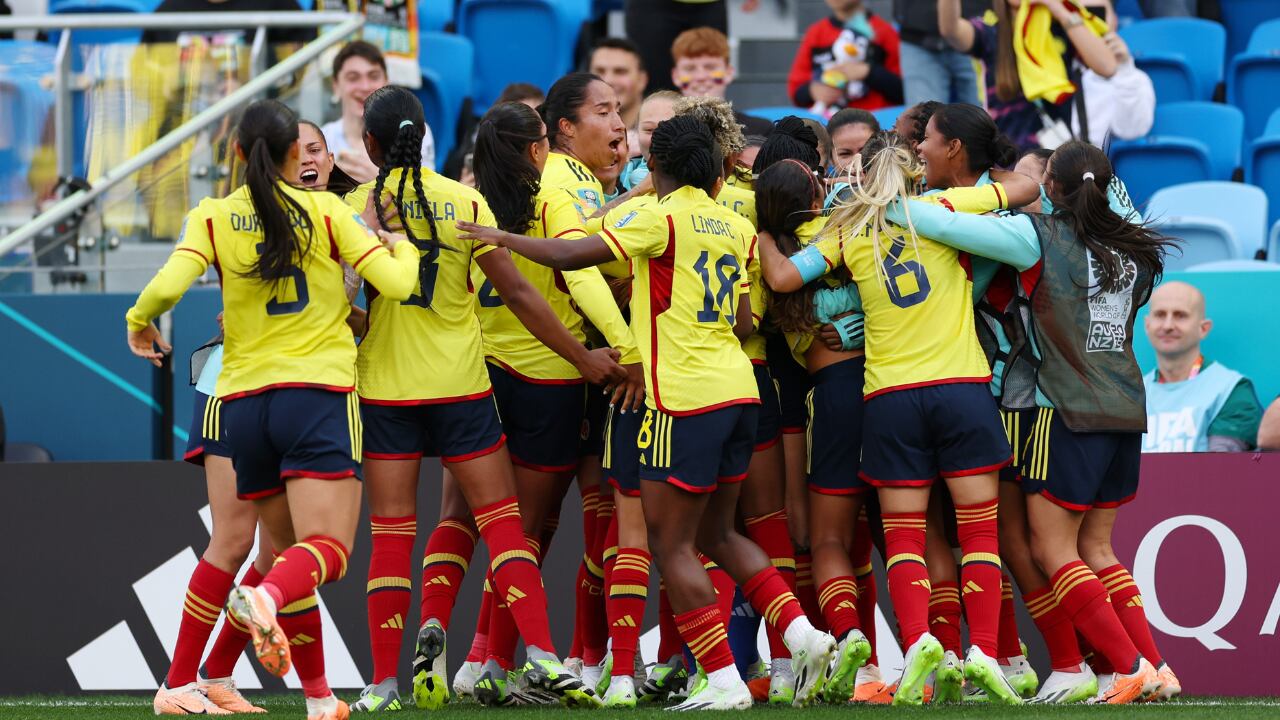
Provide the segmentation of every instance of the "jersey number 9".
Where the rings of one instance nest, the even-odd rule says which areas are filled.
[[[293,279],[296,300],[288,301],[281,301],[279,294],[266,303],[267,314],[273,316],[297,313],[303,310],[309,302],[309,293],[306,275],[301,268],[294,266],[289,269],[287,276]],[[254,249],[261,255],[263,243],[259,243]]]
[[[930,282],[923,266],[914,260],[901,261],[900,256],[906,246],[895,241],[882,262],[885,273],[885,285],[889,298],[894,305],[900,308],[907,308],[924,302],[931,290]],[[906,275],[913,275],[916,287],[913,291],[903,294],[901,284],[901,279]]]
[[[715,261],[714,266],[718,289],[713,292],[711,270],[709,266],[709,253],[703,250],[694,265],[694,269],[701,277],[704,288],[703,308],[697,314],[697,322],[717,322],[720,317],[720,308],[725,307],[726,298],[731,298],[732,292],[740,276],[740,269],[737,257],[731,254],[725,254]],[[734,323],[734,307],[729,306],[725,314],[730,325]]]

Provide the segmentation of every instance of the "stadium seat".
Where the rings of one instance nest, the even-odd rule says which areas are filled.
[[[1267,222],[1273,223],[1280,219],[1280,108],[1272,113],[1261,136],[1251,142],[1245,161],[1245,181],[1262,188],[1268,196],[1277,198],[1277,202],[1270,205]]]
[[[454,0],[427,0],[418,4],[418,10],[419,32],[429,32],[444,31],[450,23],[454,22],[455,4]]]
[[[1144,215],[1146,219],[1155,223],[1171,223],[1205,219],[1217,221],[1229,228],[1238,251],[1226,257],[1214,257],[1209,259],[1252,258],[1263,246],[1266,231],[1267,195],[1260,189],[1250,185],[1227,182],[1201,182],[1169,187],[1159,191],[1152,197]]]
[[[1244,118],[1239,109],[1223,104],[1207,102],[1183,102],[1179,103],[1162,103],[1157,106],[1150,134],[1155,136],[1191,138],[1203,142],[1209,149],[1214,179],[1229,180],[1241,163],[1241,151],[1244,135]]]
[[[1194,100],[1211,101],[1217,86],[1222,80],[1225,59],[1226,31],[1219,23],[1196,18],[1159,18],[1135,22],[1120,30],[1120,34],[1128,45],[1137,66],[1151,77],[1159,103]]]
[[[416,93],[422,102],[426,119],[435,139],[437,168],[442,166],[456,142],[459,116],[464,100],[472,95],[472,84],[475,51],[470,40],[463,36],[438,32],[421,32],[420,37],[420,67],[423,78],[422,86]]]
[[[876,118],[880,125],[882,130],[891,130],[896,122],[897,119],[906,108],[906,106],[891,106],[872,111],[872,113]]]
[[[1110,148],[1110,156],[1115,172],[1123,179],[1136,206],[1140,207],[1149,200],[1156,191],[1171,185],[1207,181],[1213,179],[1213,167],[1208,146],[1199,140],[1184,138],[1168,138],[1156,136],[1149,136],[1138,140],[1113,142]]]
[[[463,0],[459,10],[458,31],[467,36],[477,50],[474,76],[475,99],[479,110],[487,108],[510,82],[529,82],[546,90],[557,79],[572,69],[579,31],[590,10],[589,0]],[[518,46],[512,44],[514,37],[522,40]]]
[[[1243,260],[1225,260],[1202,263],[1185,268],[1185,272],[1280,272],[1280,265],[1257,260],[1247,259]]]
[[[1271,263],[1280,263],[1280,221],[1276,221],[1271,227],[1268,240],[1266,257]]]
[[[1246,49],[1256,29],[1269,20],[1280,18],[1280,3],[1275,0],[1219,0],[1223,24],[1226,28],[1227,40],[1226,52],[1228,57],[1234,57]]]
[[[1170,250],[1165,259],[1165,269],[1169,271],[1184,270],[1195,265],[1210,262],[1244,259],[1233,229],[1228,223],[1213,217],[1178,215],[1151,220],[1152,227],[1163,235],[1178,240],[1178,248]]]
[[[1280,98],[1274,90],[1280,86],[1280,19],[1261,24],[1254,33],[1246,51],[1234,57],[1231,61],[1227,76],[1227,102],[1243,110],[1245,118],[1245,137],[1251,139],[1259,136],[1272,113],[1280,107]]]
[[[34,462],[45,463],[53,461],[53,456],[51,452],[42,446],[34,443],[6,443],[4,450],[4,462]]]
[[[825,126],[826,122],[825,118],[802,108],[791,106],[770,106],[753,108],[744,111],[746,114],[775,122],[784,117],[791,116],[814,119]]]

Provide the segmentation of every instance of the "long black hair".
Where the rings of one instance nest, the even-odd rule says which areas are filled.
[[[785,159],[797,159],[817,171],[821,166],[821,155],[819,151],[819,139],[813,129],[797,116],[785,116],[776,122],[773,129],[759,150],[752,167],[753,173],[757,176],[773,164]]]
[[[657,124],[650,142],[650,158],[655,170],[680,185],[696,187],[710,194],[721,177],[723,161],[714,137],[707,125],[691,116],[677,116]]]
[[[309,250],[313,235],[311,219],[299,202],[281,189],[280,184],[289,182],[280,172],[290,149],[296,147],[299,135],[297,115],[292,109],[275,100],[258,100],[247,107],[241,119],[237,133],[237,140],[246,157],[245,182],[263,233],[262,250],[246,275],[268,282],[278,282],[284,279]]]
[[[1017,148],[1007,136],[1001,132],[987,111],[975,105],[964,103],[954,103],[941,106],[932,114],[932,119],[938,131],[948,140],[959,140],[967,153],[968,163],[967,170],[972,173],[980,173],[995,167],[1009,167],[1015,164],[1018,158]]]
[[[772,165],[759,175],[754,184],[758,230],[771,234],[783,255],[793,255],[802,249],[796,230],[817,215],[813,208],[815,201],[822,200],[822,189],[813,171],[804,162],[789,158]],[[773,315],[779,328],[785,332],[811,332],[815,321],[812,298],[818,281],[813,281],[793,293],[775,293],[773,297]]]
[[[394,201],[402,218],[406,220],[413,216],[406,210],[405,197],[406,184],[411,178],[414,192],[427,221],[431,238],[417,238],[409,222],[402,223],[405,236],[421,249],[435,250],[442,247],[433,211],[423,189],[421,176],[422,150],[425,122],[423,109],[419,100],[408,89],[388,84],[367,96],[364,106],[364,122],[366,131],[375,139],[382,151],[382,160],[373,190],[376,215],[383,230],[389,229],[380,199],[388,176],[393,169],[402,169]]]
[[[483,194],[495,216],[498,227],[506,232],[525,234],[536,215],[536,198],[540,189],[540,172],[526,152],[530,145],[540,141],[544,134],[543,122],[535,111],[522,102],[503,102],[495,105],[486,112],[478,127],[473,159],[473,169],[479,191]]]
[[[1114,292],[1126,286],[1125,258],[1131,259],[1138,267],[1152,275],[1153,284],[1158,283],[1162,274],[1167,248],[1175,243],[1145,225],[1132,223],[1114,212],[1108,202],[1107,189],[1114,176],[1112,167],[1103,151],[1086,142],[1074,140],[1059,147],[1050,158],[1048,170],[1048,188],[1054,207],[1053,216],[1071,225],[1076,236],[1090,252],[1099,272],[1098,292]]]
[[[546,127],[548,139],[552,149],[561,149],[559,124],[561,119],[567,119],[574,125],[579,122],[579,112],[586,100],[588,86],[595,81],[604,82],[599,76],[588,72],[572,72],[560,78],[552,85],[539,109]]]

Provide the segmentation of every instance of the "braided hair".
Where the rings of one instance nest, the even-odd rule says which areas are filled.
[[[757,177],[765,170],[776,162],[786,159],[796,159],[806,164],[815,171],[821,168],[821,156],[818,148],[819,140],[814,130],[797,116],[786,116],[776,122],[773,130],[759,150],[752,168],[753,172]]]
[[[422,148],[425,124],[424,114],[420,101],[408,90],[398,86],[387,85],[373,92],[365,101],[364,118],[366,132],[374,138],[383,150],[383,156],[373,189],[374,199],[380,199],[387,179],[393,169],[402,169],[394,200],[402,219],[412,217],[406,210],[405,195],[406,183],[411,180],[414,192],[428,223],[430,238],[417,238],[409,222],[403,223],[405,235],[418,249],[436,251],[444,246],[439,241],[439,234],[434,215],[424,192],[421,176]],[[382,229],[389,229],[381,202],[375,200],[375,211]]]
[[[252,204],[261,224],[263,236],[262,250],[246,275],[271,283],[281,282],[307,253],[313,236],[313,227],[310,217],[297,200],[282,190],[279,184],[288,182],[279,171],[290,149],[295,147],[299,136],[297,115],[291,108],[275,100],[260,100],[249,105],[241,118],[236,139],[246,156],[245,181]]]
[[[674,117],[659,124],[654,131],[650,145],[650,157],[658,172],[681,186],[691,186],[701,189],[710,195],[721,176],[723,161],[714,137],[706,124],[688,115]]]

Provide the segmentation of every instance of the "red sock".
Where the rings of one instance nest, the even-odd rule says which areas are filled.
[[[928,609],[931,587],[923,555],[925,544],[925,513],[893,513],[883,512],[882,516],[887,556],[886,566],[890,596],[898,623],[900,640],[904,648],[908,647],[928,631]]]
[[[305,598],[280,608],[277,615],[281,628],[289,639],[293,667],[296,671],[306,697],[323,698],[332,694],[326,680],[321,618],[318,606],[317,595],[313,593]]]
[[[596,521],[600,490],[600,485],[580,486],[583,515],[584,545],[584,558],[579,567],[575,588],[581,589],[584,582],[589,582],[589,573],[586,556],[588,556],[595,541]],[[582,633],[584,628],[581,619],[583,597],[575,590],[575,620],[571,645],[568,657],[581,658],[583,653]]]
[[[1065,612],[1074,626],[1084,635],[1095,650],[1103,655],[1117,672],[1130,673],[1136,670],[1140,653],[1129,637],[1113,608],[1105,587],[1081,560],[1076,560],[1061,567],[1053,574],[1052,581],[1053,591],[1058,604]]]
[[[419,621],[420,626],[430,619],[436,619],[447,631],[456,599],[474,552],[477,537],[468,520],[461,518],[448,518],[440,521],[429,537],[424,553],[422,568],[422,592]]]
[[[611,517],[601,547],[602,566],[604,573],[604,582],[606,587],[612,584],[612,573],[619,554],[619,525],[616,514]]]
[[[764,619],[766,623],[782,635],[794,620],[805,616],[798,601],[776,569],[771,566],[762,570],[746,582],[742,587],[743,593],[751,604]]]
[[[853,629],[859,629],[858,600],[857,583],[852,577],[835,577],[822,585],[818,592],[818,601],[821,607],[823,616],[837,640],[843,640],[846,634]]]
[[[473,638],[473,642],[466,658],[466,662],[483,662],[487,656],[488,635],[494,599],[492,587],[487,574],[483,585],[482,600],[477,620],[477,626]]]
[[[989,501],[972,505],[955,505],[957,533],[962,553],[960,576],[965,618],[968,624],[970,645],[976,646],[990,657],[997,658],[1001,607],[1001,589],[1002,575],[998,539],[998,499],[994,498]]]
[[[493,594],[494,602],[490,615],[484,661],[495,660],[504,670],[510,670],[514,664],[514,656],[520,633],[516,622],[511,613],[510,607],[501,594],[495,590]],[[494,586],[493,574],[489,573],[487,581],[490,586]]]
[[[1006,659],[1022,654],[1021,643],[1017,627],[1016,614],[1016,608],[1014,601],[1012,583],[1007,575],[1002,575],[1001,604],[998,643],[999,659]]]
[[[1075,633],[1077,642],[1081,650],[1083,657],[1095,674],[1100,675],[1115,673],[1116,671],[1101,653],[1096,652],[1080,632],[1076,629]]]
[[[172,661],[165,683],[168,688],[175,688],[195,681],[201,659],[210,636],[234,583],[234,576],[201,559],[190,579],[184,600],[182,616]]]
[[[204,663],[206,678],[219,679],[231,676],[235,665],[243,653],[250,638],[248,629],[235,620],[231,614],[227,614],[223,625]],[[254,565],[250,565],[240,580],[239,585],[249,587],[256,587],[261,581],[263,576]]]
[[[789,534],[785,509],[768,514],[744,519],[747,536],[761,548],[769,557],[773,566],[781,575],[789,590],[794,594],[796,590],[795,554]],[[791,656],[780,634],[770,626],[765,630],[772,658],[790,658]]]
[[[1101,570],[1098,574],[1098,578],[1107,589],[1111,599],[1111,605],[1134,644],[1142,655],[1155,667],[1159,667],[1164,661],[1156,645],[1147,620],[1140,591],[1127,569],[1120,563]]]
[[[1032,619],[1045,641],[1051,664],[1051,669],[1074,672],[1083,660],[1075,630],[1066,614],[1058,605],[1051,588],[1047,586],[1037,590],[1023,593],[1023,600]]]
[[[955,582],[941,581],[932,584],[928,607],[929,632],[938,640],[944,649],[954,652],[960,657],[964,657],[961,640],[961,619],[962,611],[959,584]]]
[[[657,659],[659,663],[666,663],[672,657],[682,654],[682,639],[675,621],[675,617],[665,585],[660,580],[659,587],[659,646]]]
[[[722,618],[729,619],[732,615],[734,594],[737,586],[727,572],[705,556],[700,554],[700,558],[717,594],[717,605],[720,610]]]
[[[527,542],[522,532],[518,506],[515,496],[474,510],[477,525],[490,551],[490,569],[494,578],[495,599],[507,605],[525,643],[550,653],[555,653],[546,612],[547,604],[537,554],[529,549],[538,547],[536,542]],[[496,639],[491,631],[489,640],[491,648]],[[495,618],[503,613],[493,612]]]
[[[597,665],[602,662],[608,649],[607,645],[610,634],[606,595],[610,576],[617,554],[617,523],[611,501],[598,512],[597,519],[600,524],[596,529],[595,542],[589,557],[584,556],[584,564],[587,568],[586,585],[579,583],[577,596],[579,612],[574,625],[582,626],[578,632],[582,642],[581,656],[585,665]]]
[[[306,538],[279,554],[270,572],[263,578],[260,586],[274,599],[277,609],[311,596],[318,586],[341,579],[346,573],[349,550],[337,541],[327,536],[316,535]]]
[[[614,566],[606,606],[613,657],[612,674],[629,676],[633,673],[647,597],[651,559],[649,552],[635,548],[620,548]]]
[[[806,615],[814,626],[823,630],[828,630],[828,624],[823,614],[818,598],[812,572],[812,555],[805,551],[796,553],[796,595]]]
[[[878,657],[876,651],[876,631],[877,589],[871,559],[873,544],[871,539],[870,524],[864,508],[856,522],[851,557],[858,594],[858,611],[860,627],[873,649],[867,663],[878,666]]]
[[[675,620],[679,633],[702,668],[708,674],[720,669],[733,665],[734,659],[729,645],[725,622],[718,603],[676,615]]]
[[[411,598],[412,585],[410,577],[412,565],[411,557],[416,534],[416,520],[414,516],[392,518],[371,516],[372,547],[367,584],[367,618],[373,662],[373,674],[372,683],[376,684],[396,675]]]

